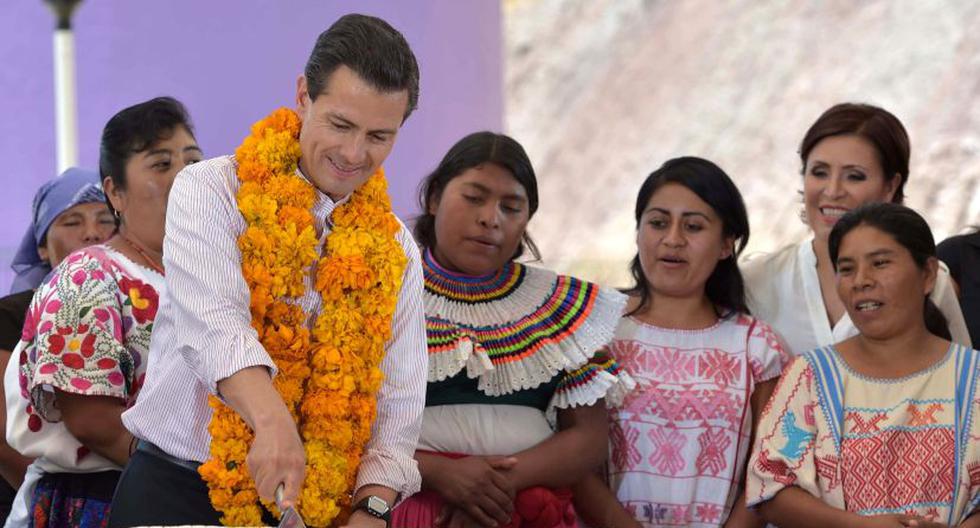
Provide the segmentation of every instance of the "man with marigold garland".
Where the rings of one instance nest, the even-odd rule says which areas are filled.
[[[395,502],[419,490],[420,477],[413,455],[419,435],[427,376],[420,255],[408,231],[391,211],[381,164],[390,153],[401,125],[416,107],[419,89],[418,63],[403,36],[383,20],[361,15],[346,15],[320,35],[296,87],[296,111],[281,109],[255,124],[235,154],[193,164],[179,174],[171,191],[163,255],[168,291],[157,316],[145,383],[138,401],[122,418],[138,441],[115,495],[110,526],[171,525],[249,525],[274,522],[280,508],[294,507],[310,526],[385,527]]]

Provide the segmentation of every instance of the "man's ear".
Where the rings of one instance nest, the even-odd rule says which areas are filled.
[[[307,82],[305,76],[302,74],[298,76],[296,84],[296,109],[301,118],[305,115],[309,105],[311,104],[311,100],[309,96]]]

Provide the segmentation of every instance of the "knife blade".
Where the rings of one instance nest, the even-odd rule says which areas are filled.
[[[277,487],[275,493],[275,497],[276,503],[282,513],[278,527],[279,528],[307,528],[302,518],[294,507],[283,508],[282,505],[284,488],[284,484],[280,483]]]

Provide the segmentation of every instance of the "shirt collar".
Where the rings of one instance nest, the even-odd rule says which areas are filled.
[[[324,218],[329,225],[330,223],[330,216],[336,207],[344,204],[349,201],[351,194],[350,192],[339,200],[335,201],[327,194],[320,190],[302,171],[297,163],[296,174],[312,184],[316,196],[313,207],[311,212],[315,218]]]

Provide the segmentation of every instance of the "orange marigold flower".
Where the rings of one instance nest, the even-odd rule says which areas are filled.
[[[395,236],[401,226],[392,213],[384,173],[381,169],[332,214],[333,229],[320,252],[311,211],[318,193],[296,170],[301,151],[298,140],[301,123],[294,111],[282,107],[253,125],[251,133],[234,152],[240,185],[236,198],[247,227],[237,241],[242,257],[242,273],[250,292],[251,323],[279,371],[273,383],[300,427],[307,453],[307,474],[297,506],[309,526],[329,526],[348,507],[357,469],[375,414],[375,396],[383,379],[380,368],[407,258]],[[210,458],[199,470],[209,487],[211,503],[222,513],[222,524],[244,526],[261,524],[258,495],[244,463],[253,434],[238,414],[213,397],[208,400],[212,409]],[[304,294],[307,281],[311,279],[324,304],[310,331],[306,315],[295,299]],[[317,274],[308,277],[315,263]]]

